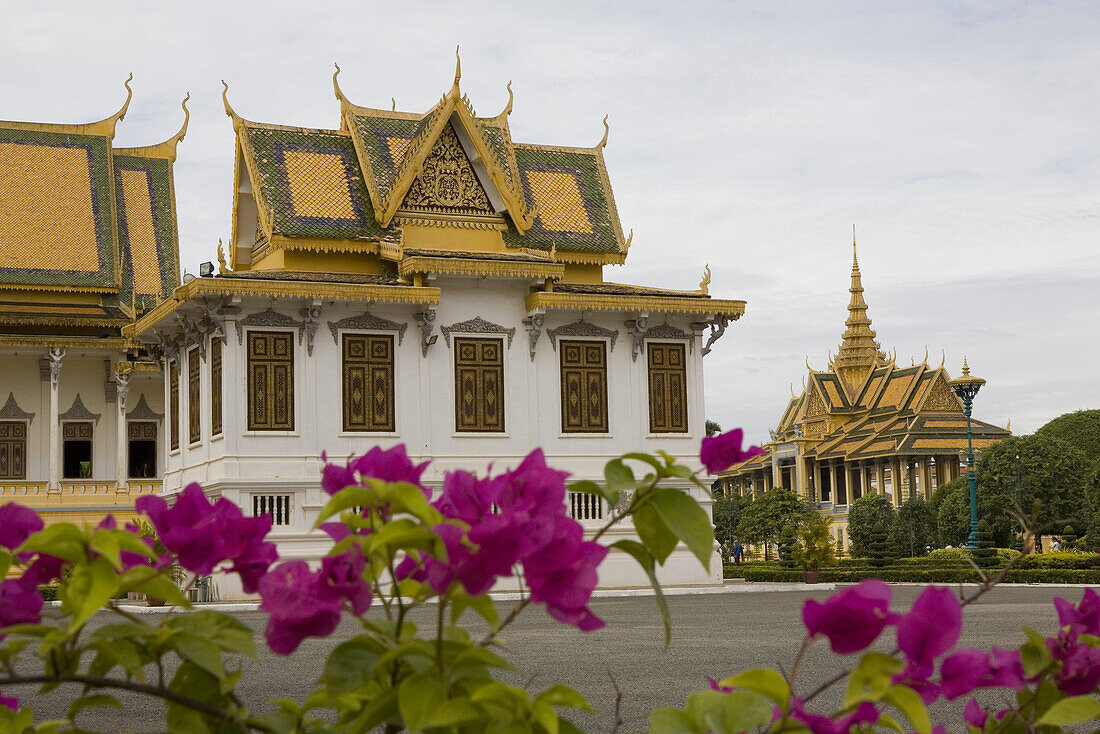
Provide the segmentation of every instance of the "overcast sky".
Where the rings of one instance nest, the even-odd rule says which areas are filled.
[[[450,87],[456,43],[462,45],[463,87],[480,115],[496,114],[506,102],[505,84],[512,79],[516,103],[509,123],[516,141],[589,147],[601,139],[603,114],[610,114],[611,136],[605,153],[623,227],[636,233],[627,266],[607,269],[607,279],[675,288],[696,288],[706,262],[713,268],[712,295],[747,300],[747,310],[706,359],[707,414],[727,428],[742,425],[756,443],[777,423],[793,384],[800,391],[807,359],[820,370],[839,343],[848,300],[852,223],[856,224],[865,294],[880,343],[905,365],[924,356],[958,374],[963,357],[989,383],[976,400],[975,416],[1026,434],[1063,411],[1100,407],[1100,134],[1100,8],[1094,3],[679,2],[555,3],[136,2],[19,4],[0,28],[4,78],[0,91],[0,119],[80,123],[112,115],[123,99],[122,80],[133,71],[134,100],[116,135],[115,146],[145,145],[170,137],[182,122],[179,101],[190,90],[191,126],[175,168],[182,263],[192,273],[230,233],[233,134],[220,102],[221,78],[229,82],[232,105],[245,118],[291,125],[337,127],[339,110],[330,84],[333,60],[342,66],[341,87],[354,103],[424,112]]]

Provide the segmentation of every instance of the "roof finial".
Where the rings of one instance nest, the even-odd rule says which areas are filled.
[[[506,87],[508,92],[508,101],[501,115],[507,116],[511,113],[513,106],[513,94],[511,86],[512,82],[513,81],[509,80]]]
[[[609,127],[607,121],[609,116],[605,115],[603,119],[603,125],[605,129],[604,134],[601,140],[596,147],[601,149],[606,147],[608,139],[609,133]]]
[[[456,45],[456,67],[454,79],[454,85],[458,86],[461,76],[461,63],[459,53],[459,45]]]
[[[339,67],[338,63],[334,62],[335,71],[334,71],[332,79],[334,93],[337,99],[342,102],[346,102],[347,100],[339,86],[337,77],[341,72],[341,68]]]
[[[858,270],[858,264],[856,240],[856,226],[853,222],[853,268]]]
[[[223,85],[223,103],[226,114],[232,118],[234,130],[237,130],[242,119],[233,109],[230,104],[227,96],[229,85],[223,80],[221,80]]]
[[[631,229],[625,243],[624,254],[628,252],[631,245],[634,234],[632,227]]]
[[[125,101],[121,108],[113,115],[97,123],[93,123],[93,125],[100,126],[105,126],[107,136],[113,139],[115,125],[124,118],[132,97],[132,90],[129,83],[134,78],[131,72],[124,84],[127,91],[127,96]]]
[[[939,369],[943,369],[945,362],[945,350],[941,350],[941,363],[939,367]]]
[[[928,347],[929,346],[925,345],[925,351],[924,358],[922,362],[923,366],[927,367],[928,353]]]
[[[962,374],[964,376],[970,376],[969,366],[968,366],[966,357],[964,354],[964,362]]]
[[[813,371],[812,367],[811,367],[808,359],[808,355],[806,355],[805,360],[805,365],[808,371]]]
[[[699,286],[699,292],[704,295],[707,295],[709,291],[709,285],[711,281],[711,271],[708,264],[705,265],[704,274]]]
[[[391,97],[391,102],[392,104],[391,111],[396,111],[396,102],[395,97]]]
[[[224,274],[230,271],[229,270],[226,264],[226,257],[224,252],[222,239],[219,237],[217,251],[217,257],[219,265],[219,274]]]

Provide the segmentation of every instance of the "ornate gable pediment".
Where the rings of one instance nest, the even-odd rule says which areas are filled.
[[[805,413],[805,418],[811,418],[827,414],[827,408],[815,383],[810,386],[810,392]]]
[[[451,123],[445,126],[422,165],[419,175],[413,180],[398,211],[416,214],[497,217],[486,191],[472,165]]]
[[[940,412],[963,413],[958,397],[947,383],[942,374],[938,374],[935,379],[925,398],[919,408],[918,412]]]

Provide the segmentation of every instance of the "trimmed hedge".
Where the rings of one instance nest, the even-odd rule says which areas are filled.
[[[55,585],[49,586],[39,586],[39,592],[45,601],[56,601],[59,587]]]
[[[1095,552],[1089,553],[1067,552],[1053,552],[1055,553],[1031,554],[1019,560],[1013,569],[1096,569],[1100,568],[1100,554]]]
[[[878,578],[888,582],[949,583],[979,582],[981,578],[972,566],[965,563],[945,563],[934,564],[901,563],[879,568],[868,565],[843,564],[821,569],[820,578],[821,582],[853,583],[869,578]],[[1089,568],[1038,567],[1026,568],[1013,567],[1004,578],[1005,583],[1049,583],[1100,584],[1100,564],[1095,563]],[[742,578],[746,581],[761,582],[799,582],[804,579],[801,569],[784,568],[775,563],[755,563],[729,567],[726,578]],[[985,569],[987,575],[995,574],[998,569]]]

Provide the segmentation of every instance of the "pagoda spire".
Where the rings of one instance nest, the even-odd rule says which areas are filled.
[[[845,323],[846,328],[842,336],[842,341],[832,366],[840,377],[851,395],[860,387],[869,372],[875,367],[886,363],[885,356],[880,353],[880,344],[875,341],[876,333],[871,327],[871,320],[867,313],[868,307],[863,295],[864,291],[861,280],[854,226],[853,227],[853,259],[851,275],[849,313]]]

